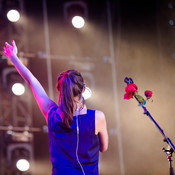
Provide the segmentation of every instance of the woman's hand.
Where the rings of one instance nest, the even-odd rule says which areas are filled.
[[[12,40],[12,46],[6,42],[5,43],[4,51],[3,52],[7,57],[11,59],[12,56],[16,56],[17,54],[17,47],[14,40]]]

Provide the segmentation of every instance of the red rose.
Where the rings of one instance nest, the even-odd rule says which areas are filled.
[[[152,97],[152,91],[148,90],[146,90],[145,93],[145,95],[147,98],[148,99]]]
[[[125,93],[124,95],[124,99],[128,100],[134,96],[136,91],[137,91],[138,88],[136,87],[138,86],[132,83],[128,84],[125,88],[126,95]]]

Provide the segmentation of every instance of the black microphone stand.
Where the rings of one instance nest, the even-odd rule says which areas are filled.
[[[170,165],[169,169],[170,175],[174,175],[174,171],[172,165],[172,154],[175,150],[175,146],[174,145],[171,141],[166,135],[159,125],[154,119],[146,108],[139,100],[135,94],[134,96],[135,98],[138,102],[140,107],[141,106],[143,108],[144,112],[145,115],[149,116],[149,117],[153,122],[159,130],[163,136],[164,138],[164,142],[166,142],[169,146],[171,148],[167,149],[163,148],[163,150],[166,154],[169,162],[169,167]],[[131,78],[127,78],[127,76],[124,81],[126,81],[124,82],[128,84],[130,83],[134,83],[132,79]]]

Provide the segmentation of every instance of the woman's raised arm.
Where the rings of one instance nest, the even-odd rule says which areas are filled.
[[[51,107],[51,106],[55,105],[55,101],[54,103],[47,95],[45,91],[38,80],[35,77],[25,65],[21,62],[17,56],[17,48],[14,40],[13,40],[11,45],[6,42],[5,45],[3,53],[11,60],[17,70],[24,80],[28,83],[31,88],[35,98],[41,111],[45,117],[47,122],[47,118],[49,110]]]

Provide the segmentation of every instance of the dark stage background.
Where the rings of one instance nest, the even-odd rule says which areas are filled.
[[[13,39],[17,42],[20,58],[23,59],[31,71],[39,80],[51,98],[57,103],[56,79],[59,73],[67,69],[77,69],[84,75],[87,86],[91,88],[92,92],[92,97],[86,101],[88,108],[101,110],[105,113],[108,127],[109,137],[109,147],[108,151],[100,155],[100,175],[162,175],[169,174],[169,166],[167,158],[162,148],[167,146],[158,130],[147,116],[143,114],[142,108],[137,106],[137,102],[133,99],[127,101],[123,99],[125,88],[124,78],[127,76],[132,78],[138,86],[140,95],[143,95],[145,90],[153,90],[153,100],[148,101],[146,106],[155,119],[174,143],[175,139],[175,114],[174,100],[175,96],[174,88],[175,86],[175,28],[174,24],[175,16],[175,2],[171,0],[145,0],[139,1],[135,0],[131,1],[127,0],[100,0],[78,1],[86,4],[88,13],[85,26],[81,29],[75,29],[65,17],[65,4],[69,2],[77,2],[77,1],[59,0],[46,0],[47,18],[44,17],[45,12],[43,6],[44,0],[31,1],[29,0],[21,0],[21,18],[19,22],[15,23],[11,23],[6,19],[5,12],[8,5],[7,1],[0,0],[0,47],[2,52],[5,40],[9,42]],[[30,172],[23,174],[40,175],[46,175],[51,174],[51,165],[49,155],[49,145],[47,129],[45,120],[38,107],[29,88],[28,88],[24,97],[30,110],[25,116],[29,122],[29,127],[38,128],[39,130],[31,132],[33,137],[32,141],[26,143],[31,145],[32,165]],[[19,126],[13,121],[16,121],[14,113],[13,98],[17,99],[9,92],[8,88],[4,88],[3,79],[3,71],[7,68],[11,68],[1,52],[0,69],[1,76],[0,107],[0,126]],[[0,130],[0,175],[11,175],[13,167],[8,164],[8,146],[15,143],[10,143],[9,130]],[[21,121],[20,127],[26,126],[25,121]],[[11,2],[18,2],[16,1],[8,0]]]

